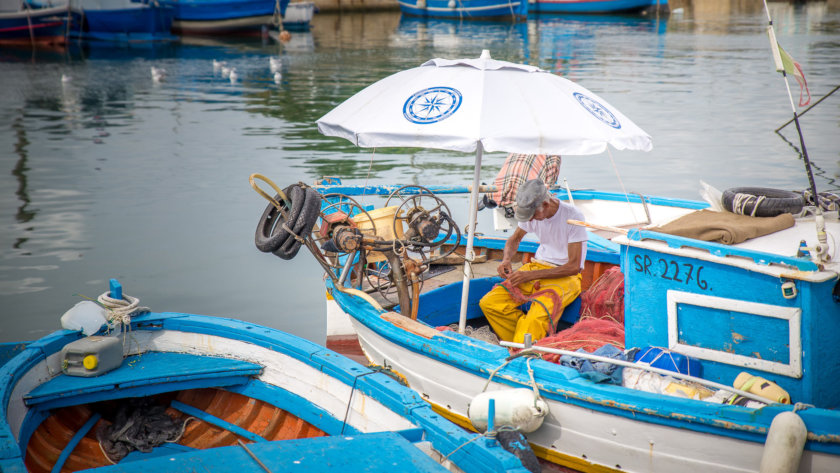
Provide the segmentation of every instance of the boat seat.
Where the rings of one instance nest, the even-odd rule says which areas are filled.
[[[129,397],[140,397],[179,390],[240,385],[245,383],[262,372],[262,366],[241,360],[168,352],[147,352],[142,354],[127,356],[119,367],[98,377],[80,377],[61,374],[34,389],[23,398],[27,406],[41,410],[63,407],[85,403]]]

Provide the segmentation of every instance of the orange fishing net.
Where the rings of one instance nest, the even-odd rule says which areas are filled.
[[[539,340],[536,345],[571,351],[575,351],[581,348],[591,353],[609,342],[623,351],[625,338],[624,321],[624,286],[623,275],[618,267],[613,267],[605,272],[586,292],[581,295],[581,319],[570,328]],[[561,355],[555,354],[545,354],[543,358],[548,361],[558,363]]]

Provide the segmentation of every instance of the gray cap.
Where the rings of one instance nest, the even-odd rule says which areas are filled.
[[[538,179],[531,179],[520,185],[517,191],[515,199],[517,205],[514,216],[517,221],[522,222],[526,222],[532,219],[538,206],[548,198],[548,190],[544,183]]]

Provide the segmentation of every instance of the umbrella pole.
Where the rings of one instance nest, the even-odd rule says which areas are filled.
[[[480,140],[477,144],[474,171],[473,183],[470,195],[469,206],[469,222],[467,230],[467,244],[465,252],[464,277],[460,310],[459,323],[459,334],[465,334],[466,318],[469,294],[469,286],[472,275],[471,263],[474,259],[473,248],[474,239],[477,217],[477,208],[481,163],[483,152],[483,146]]]

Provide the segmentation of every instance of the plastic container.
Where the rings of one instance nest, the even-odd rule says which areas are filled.
[[[363,234],[370,236],[373,234],[378,237],[387,240],[404,239],[404,230],[401,220],[395,226],[395,218],[397,215],[398,206],[390,206],[376,209],[368,210],[367,214],[361,213],[353,216],[354,221]],[[373,263],[386,260],[385,256],[379,252],[371,252],[367,258],[368,263]]]
[[[123,352],[121,339],[117,337],[91,336],[70,343],[64,346],[61,351],[62,370],[66,375],[86,377],[95,377],[106,373],[120,366],[123,359]]]
[[[656,347],[643,347],[635,354],[635,361],[645,363],[653,367],[667,370],[683,374],[702,378],[703,373],[701,361],[687,356],[664,349]]]
[[[61,316],[61,327],[68,330],[81,330],[84,335],[91,335],[97,333],[105,323],[107,325],[107,310],[95,303],[87,300],[78,303]]]
[[[790,398],[789,393],[773,382],[761,377],[754,376],[747,372],[741,372],[736,378],[732,386],[740,390],[749,392],[769,400],[768,401],[785,404],[790,404]]]

